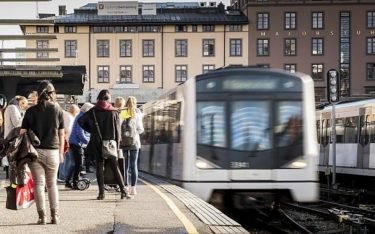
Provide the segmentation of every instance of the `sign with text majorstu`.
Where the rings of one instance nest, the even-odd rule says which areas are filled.
[[[136,1],[126,1],[122,2],[98,2],[97,6],[98,14],[99,15],[138,15],[138,2]]]

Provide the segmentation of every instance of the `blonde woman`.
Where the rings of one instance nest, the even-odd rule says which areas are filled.
[[[115,98],[114,107],[118,109],[118,111],[120,114],[121,116],[121,112],[126,111],[124,110],[125,104],[125,99],[123,97],[119,96]],[[120,171],[123,178],[124,180],[124,158],[122,150],[119,150],[118,160],[119,166]],[[120,116],[121,125],[123,121]]]
[[[125,185],[129,190],[129,194],[133,196],[137,194],[136,190],[136,186],[138,177],[138,171],[137,164],[139,152],[141,145],[140,138],[139,134],[143,133],[144,129],[142,119],[143,116],[141,112],[137,107],[137,101],[135,97],[129,96],[127,99],[125,106],[125,110],[120,113],[120,118],[124,121],[121,126],[121,133],[122,139],[120,145],[123,151],[125,162],[125,172],[124,179]],[[126,134],[125,127],[133,128],[131,136],[133,143],[131,146],[124,144],[130,134]],[[130,177],[130,183],[131,187],[129,189],[129,169],[131,170]]]

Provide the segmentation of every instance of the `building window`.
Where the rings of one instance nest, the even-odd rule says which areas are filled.
[[[269,28],[269,13],[261,12],[262,13],[257,13],[257,30],[268,30]]]
[[[72,57],[72,58],[76,57],[77,45],[77,40],[65,40],[65,57]]]
[[[367,86],[363,87],[365,88],[365,94],[371,95],[375,95],[375,86]]]
[[[132,57],[132,40],[120,40],[120,57]]]
[[[285,39],[284,48],[284,55],[287,56],[295,56],[296,54],[296,39],[294,38],[287,38],[289,39]]]
[[[289,30],[296,29],[296,12],[286,12],[285,15],[284,29]]]
[[[367,13],[367,28],[375,28],[375,11],[370,11],[368,12]]]
[[[269,50],[269,39],[258,39],[257,42],[257,56],[268,56],[270,55]]]
[[[77,27],[75,26],[65,26],[64,28],[64,32],[67,33],[76,33],[77,31]]]
[[[203,65],[202,72],[203,74],[213,70],[215,70],[215,65]]]
[[[98,71],[97,69],[98,77],[98,83],[109,83],[109,66],[98,66]]]
[[[206,57],[215,56],[215,40],[213,39],[203,39],[203,56]]]
[[[120,78],[119,82],[122,83],[132,83],[132,66],[128,65],[123,65],[125,66],[120,66]]]
[[[288,71],[292,73],[295,73],[296,71],[296,64],[284,64],[284,70]]]
[[[371,37],[373,38],[367,38],[367,54],[371,55],[375,55],[375,38]]]
[[[322,12],[312,12],[312,29],[323,29],[324,27],[324,13]]]
[[[312,55],[323,55],[324,45],[324,39],[322,38],[312,38]]]
[[[315,102],[317,102],[318,103],[323,101],[326,100],[326,88],[324,87],[316,87],[315,90]]]
[[[179,82],[183,82],[187,80],[187,65],[176,65],[175,68],[175,81],[179,83]]]
[[[242,39],[230,39],[230,56],[242,56]]]
[[[175,40],[175,56],[178,57],[187,57],[188,45],[188,41],[186,40]]]
[[[375,80],[375,63],[367,63],[367,79],[370,80]]]
[[[109,57],[109,40],[98,40],[97,43],[97,57]]]
[[[49,27],[47,26],[37,26],[36,28],[36,32],[39,33],[48,33],[49,31]]]
[[[214,32],[215,30],[215,26],[213,25],[202,25],[202,31],[205,32]]]
[[[192,32],[197,32],[197,25],[192,25]]]
[[[45,49],[49,48],[49,41],[47,40],[38,40],[36,41],[37,45],[37,49]],[[37,54],[37,58],[47,58],[49,57],[49,53],[46,51],[38,51]]]
[[[153,83],[155,82],[154,65],[143,65],[143,82],[146,83]]]
[[[175,28],[175,32],[187,32],[187,26],[185,25],[176,25]]]
[[[54,29],[54,33],[59,33],[59,26],[56,26],[55,24]]]
[[[324,65],[322,64],[312,64],[312,75],[311,75],[314,80],[323,80],[324,74]]]
[[[143,40],[143,57],[154,57],[154,40]]]
[[[242,30],[242,25],[229,25],[229,31],[234,32],[241,32]]]

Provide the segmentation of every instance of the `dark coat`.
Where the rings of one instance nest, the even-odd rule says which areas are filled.
[[[102,109],[95,107],[89,110],[78,119],[78,123],[83,129],[91,134],[90,140],[86,149],[86,153],[98,155],[98,152],[101,152],[101,146],[102,144],[95,124],[93,112],[95,111],[95,114],[103,141],[104,140],[115,140],[119,146],[120,138],[120,120],[118,112],[115,110],[110,110]]]
[[[19,135],[20,127],[15,128],[9,133],[4,142],[4,148],[0,154],[7,157],[9,162],[11,173],[10,179],[12,183],[23,185],[25,176],[25,168],[26,164],[37,159],[38,157],[38,153],[34,147],[39,145],[40,141],[33,131],[29,129],[26,133]]]

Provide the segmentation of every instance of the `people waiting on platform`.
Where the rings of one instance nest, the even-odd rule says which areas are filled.
[[[25,96],[16,96],[10,100],[8,107],[5,109],[4,116],[4,125],[3,138],[5,139],[12,130],[18,127],[20,127],[26,110],[28,107],[28,102]],[[9,163],[6,156],[2,160],[2,164],[6,172],[6,176],[7,180],[10,177],[9,172]]]
[[[59,163],[63,161],[64,137],[64,124],[63,111],[56,102],[56,95],[54,86],[49,81],[42,81],[37,89],[38,95],[38,104],[29,108],[26,112],[21,127],[21,134],[30,129],[36,134],[40,141],[40,145],[36,147],[38,155],[37,160],[30,162],[29,165],[34,181],[35,202],[39,218],[37,224],[46,224],[45,186],[47,188],[48,198],[51,214],[51,224],[59,224],[59,199],[57,183],[57,175]]]
[[[113,173],[121,192],[121,200],[128,196],[127,195],[119,167],[117,158],[110,158],[104,159],[101,146],[104,140],[114,140],[118,147],[120,139],[120,118],[117,109],[110,104],[111,98],[109,91],[105,89],[100,91],[97,98],[97,102],[94,108],[84,114],[83,116],[79,118],[78,122],[83,129],[91,134],[89,145],[91,151],[95,153],[96,163],[96,173],[99,192],[97,199],[102,201],[105,197],[104,190],[104,167],[106,162],[111,167],[106,167],[106,169],[111,170]]]
[[[82,129],[79,125],[77,121],[83,114],[90,110],[94,105],[90,103],[85,103],[81,108],[79,113],[76,117],[73,124],[72,130],[69,137],[70,153],[69,157],[74,158],[74,167],[68,169],[66,176],[65,183],[65,187],[75,189],[77,189],[77,184],[79,177],[81,169],[84,151],[90,139],[90,134]],[[72,181],[74,183],[71,183],[71,179]]]
[[[136,187],[137,182],[138,178],[138,169],[137,165],[138,161],[139,151],[141,147],[140,134],[144,132],[143,121],[142,122],[143,115],[137,107],[137,101],[135,97],[129,96],[126,101],[125,108],[120,114],[120,118],[122,121],[122,125],[121,132],[122,140],[120,146],[122,149],[125,161],[125,174],[124,179],[125,185],[129,190],[129,194],[133,196],[137,194]],[[125,124],[130,128],[134,129],[132,137],[134,142],[134,144],[130,146],[124,144],[124,138],[128,136],[125,134],[123,126]],[[130,183],[131,187],[129,189],[129,169],[130,171]]]

